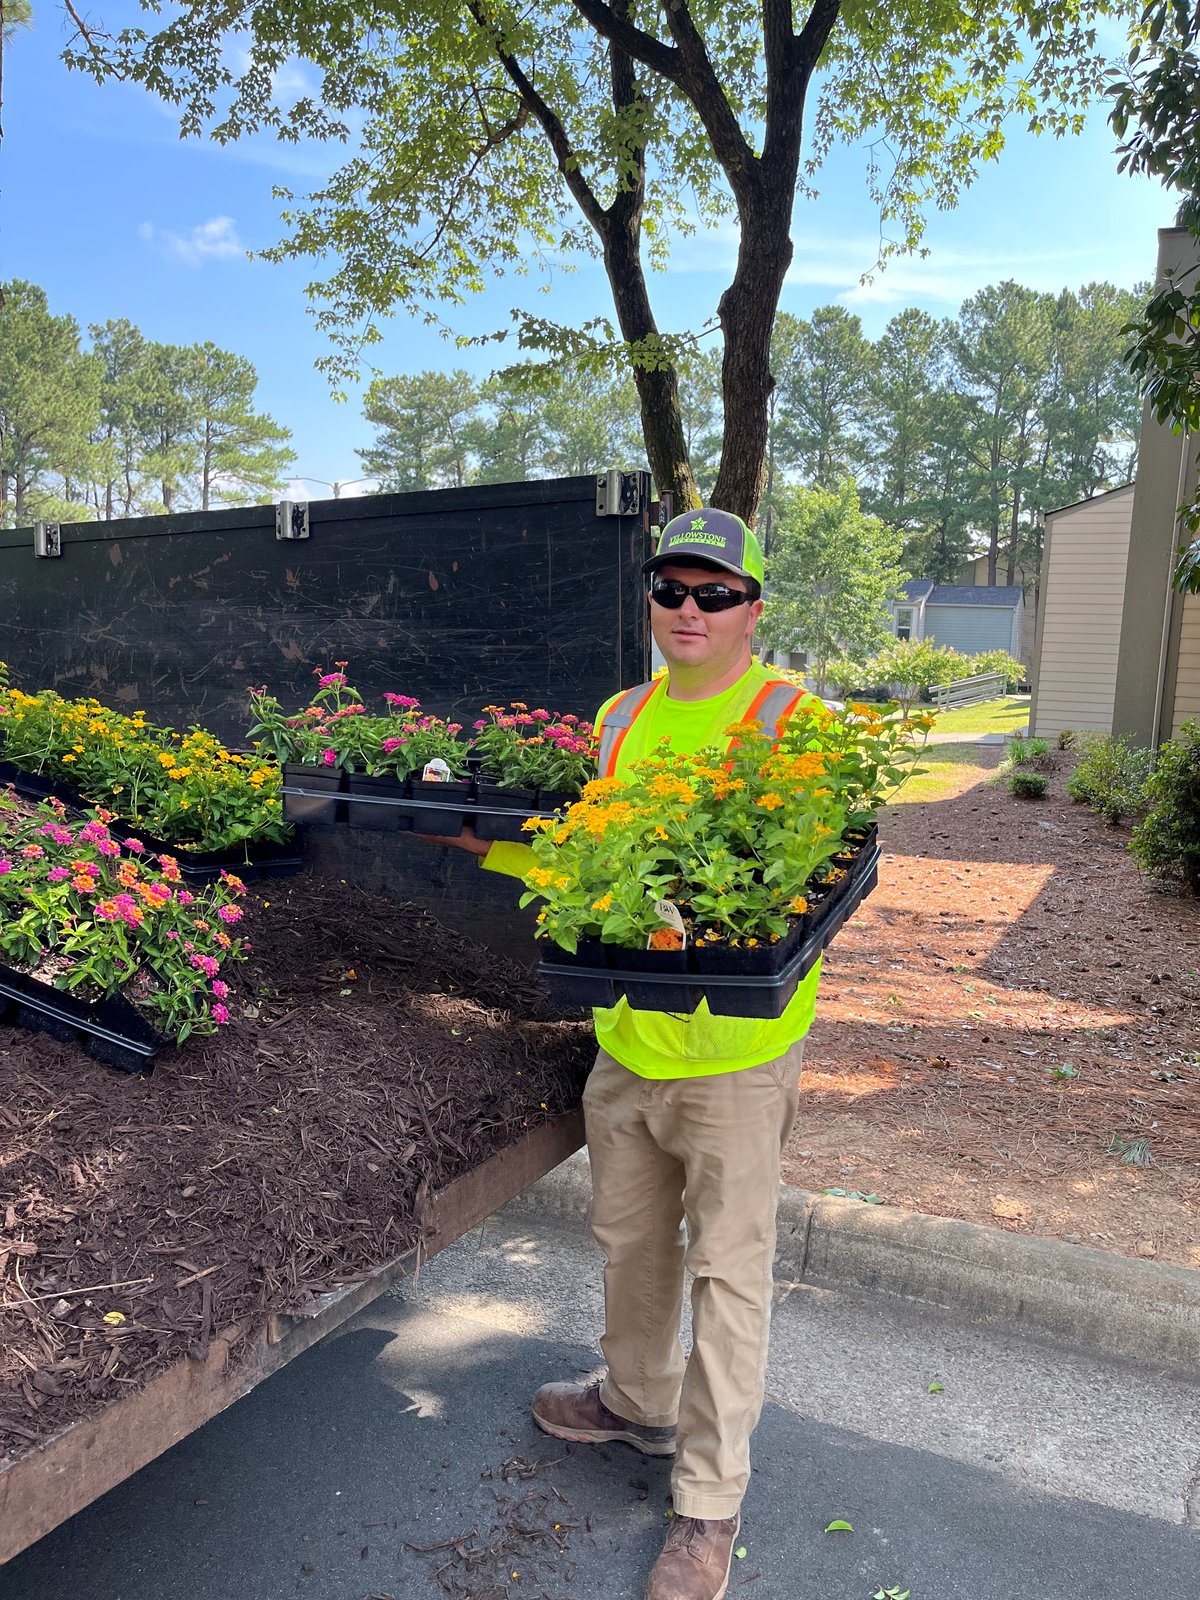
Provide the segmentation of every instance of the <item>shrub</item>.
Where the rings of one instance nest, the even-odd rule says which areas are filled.
[[[1094,733],[1078,737],[1075,745],[1081,752],[1080,760],[1067,782],[1066,791],[1071,800],[1088,806],[1114,825],[1124,818],[1138,815],[1146,806],[1146,784],[1151,770],[1151,758],[1149,752],[1132,744],[1127,736],[1118,737]]]
[[[1067,729],[1061,729],[1057,736],[1057,746],[1060,751],[1065,751],[1074,747],[1076,740],[1076,736],[1073,730]]]
[[[1014,737],[1009,744],[1009,762],[1012,767],[1026,766],[1037,769],[1047,768],[1050,764],[1050,742],[1043,738],[1032,738]]]
[[[1135,829],[1129,846],[1140,869],[1149,876],[1184,887],[1193,894],[1200,895],[1200,721],[1185,722],[1179,739],[1168,741],[1159,749],[1145,792],[1147,807],[1145,816]]]
[[[1014,685],[1025,680],[1027,675],[1025,666],[1002,648],[971,655],[965,658],[968,666],[967,675],[971,676],[988,673],[995,673],[1003,676],[1005,680],[1004,691],[1009,692]]]
[[[1044,797],[1047,791],[1047,779],[1042,775],[1030,772],[1017,770],[1010,774],[1008,782],[1009,791],[1016,797],[1023,799],[1038,799]]]
[[[895,640],[866,662],[864,674],[868,682],[888,685],[906,713],[917,698],[927,694],[932,686],[955,681],[971,674],[970,658],[951,648],[937,645],[930,640]]]

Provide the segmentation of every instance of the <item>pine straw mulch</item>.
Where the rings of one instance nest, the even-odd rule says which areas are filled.
[[[0,1452],[20,1453],[64,1424],[92,1414],[186,1355],[203,1356],[213,1335],[248,1317],[257,1323],[398,1257],[418,1241],[428,1195],[577,1102],[595,1047],[590,1026],[542,1019],[543,993],[528,971],[448,931],[422,910],[306,875],[258,886],[246,901],[254,954],[231,974],[233,1019],[216,1035],[164,1053],[150,1078],[126,1077],[45,1036],[0,1026]]]
[[[885,1203],[1200,1267],[1200,904],[1158,891],[1140,877],[1126,849],[1128,834],[1064,798],[1071,756],[1055,755],[1045,802],[1017,801],[983,769],[978,784],[947,800],[895,806],[883,816],[880,886],[830,948],[802,1083],[802,1110],[785,1162],[787,1180],[807,1188],[876,1193]],[[1127,1164],[1107,1150],[1114,1135],[1128,1144],[1145,1139],[1146,1168]],[[999,766],[1001,750],[978,751],[981,769]],[[1053,1077],[1054,1067],[1076,1068],[1076,1077]]]

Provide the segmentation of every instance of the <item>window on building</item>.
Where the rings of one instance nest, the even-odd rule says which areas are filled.
[[[896,619],[895,633],[899,640],[909,640],[912,636],[914,608],[897,608],[895,615]]]

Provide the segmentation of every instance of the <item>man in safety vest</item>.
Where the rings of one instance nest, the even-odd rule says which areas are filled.
[[[604,1256],[606,1378],[591,1385],[550,1382],[533,1400],[533,1420],[548,1434],[579,1442],[625,1442],[648,1455],[676,1457],[672,1478],[674,1518],[646,1589],[646,1600],[716,1600],[725,1595],[750,1470],[748,1445],[763,1403],[781,1153],[796,1114],[803,1039],[812,1023],[820,964],[805,977],[781,1018],[766,1021],[711,1015],[703,1002],[691,1017],[631,1009],[625,1000],[594,1013],[599,1052],[583,1098],[594,1190],[593,1229]],[[737,516],[704,508],[672,519],[646,564],[653,636],[668,666],[668,677],[613,696],[597,715],[601,774],[621,775],[665,738],[681,753],[728,742],[728,726],[754,716],[772,733],[807,695],[752,658],[752,638],[762,608],[763,556],[755,535]],[[523,878],[534,862],[528,845],[479,842],[469,828],[449,842],[478,855],[484,868]],[[692,1275],[693,1350],[686,1360],[679,1340],[685,1265]]]

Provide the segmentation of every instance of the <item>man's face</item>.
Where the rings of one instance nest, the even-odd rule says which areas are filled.
[[[656,643],[669,667],[697,667],[710,669],[714,678],[732,667],[746,651],[763,607],[762,599],[718,612],[702,612],[692,595],[688,595],[680,609],[671,610],[650,601],[652,631]],[[666,564],[654,574],[653,578],[674,579],[688,585],[717,582],[745,593],[749,586],[744,578],[718,569],[681,562]]]

